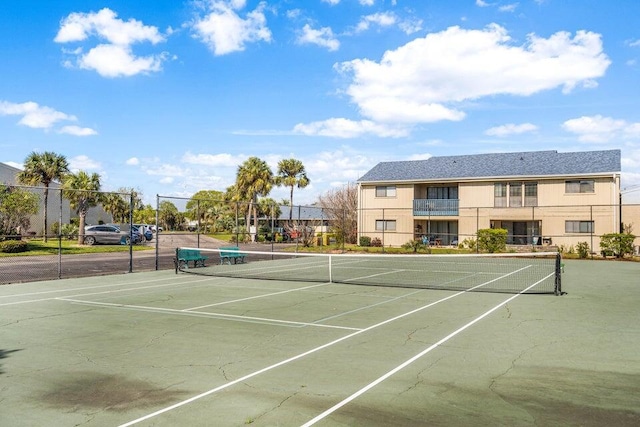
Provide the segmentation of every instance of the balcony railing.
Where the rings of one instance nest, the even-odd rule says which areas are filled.
[[[413,216],[457,216],[459,213],[459,199],[413,199]]]

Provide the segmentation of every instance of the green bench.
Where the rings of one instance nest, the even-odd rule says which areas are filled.
[[[233,260],[234,265],[240,262],[243,263],[245,262],[245,258],[247,254],[239,252],[240,251],[239,247],[235,246],[229,247],[221,247],[219,252],[220,256],[220,264],[226,263],[230,265]]]
[[[193,249],[177,249],[175,263],[176,261],[176,271],[181,268],[189,268],[189,262],[192,262],[194,268],[200,266],[205,267],[205,261],[209,258],[202,255],[199,250]]]

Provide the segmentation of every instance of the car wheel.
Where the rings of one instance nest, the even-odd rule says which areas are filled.
[[[125,240],[125,245],[130,245],[131,240],[129,236],[125,237],[124,242]]]
[[[84,243],[87,245],[94,245],[96,242],[95,237],[91,236],[87,236],[86,238],[85,236]]]

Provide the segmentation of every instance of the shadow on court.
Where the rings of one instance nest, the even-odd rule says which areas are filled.
[[[330,426],[540,426],[635,426],[640,425],[640,284],[639,263],[567,260],[562,280],[565,296],[476,293],[336,284],[269,281],[205,277],[162,271],[0,286],[0,331],[2,373],[0,425],[167,426],[298,426],[307,425]]]
[[[8,350],[0,349],[0,359],[2,359],[6,358],[11,354],[21,350]],[[0,375],[4,373],[3,369],[2,368],[2,364],[0,364]]]

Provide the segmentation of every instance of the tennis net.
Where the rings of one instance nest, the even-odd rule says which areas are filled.
[[[176,272],[224,277],[291,281],[339,283],[365,285],[511,293],[550,293],[561,294],[561,258],[559,253],[552,252],[489,254],[332,254],[249,251],[236,249],[176,248]]]

